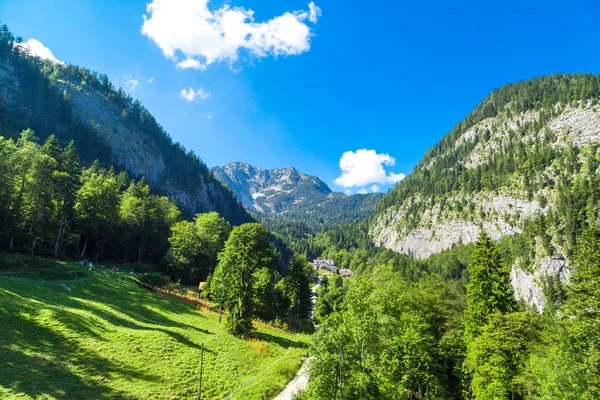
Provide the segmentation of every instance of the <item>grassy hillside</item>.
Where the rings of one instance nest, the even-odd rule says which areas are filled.
[[[11,279],[6,275],[0,276],[0,352],[0,398],[79,399],[121,398],[132,399],[190,399],[196,396],[201,342],[205,344],[203,399],[265,399],[274,397],[294,375],[306,354],[305,346],[306,336],[290,334],[260,325],[252,340],[239,340],[228,334],[215,313],[198,310],[194,306],[141,289],[130,276],[110,273],[95,273],[92,277],[66,283],[66,287],[56,282],[44,283]]]

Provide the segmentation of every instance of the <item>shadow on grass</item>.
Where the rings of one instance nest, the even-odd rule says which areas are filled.
[[[307,344],[300,342],[296,342],[289,339],[283,337],[277,336],[265,332],[253,331],[249,337],[264,341],[271,343],[274,343],[286,349],[291,348],[305,349],[308,347]]]
[[[43,303],[45,308],[53,311],[55,319],[75,331],[80,332],[100,340],[104,340],[103,334],[108,331],[106,325],[102,320],[113,326],[139,330],[150,330],[161,331],[184,345],[199,348],[198,344],[192,342],[173,329],[193,330],[206,334],[214,334],[210,331],[188,324],[175,321],[152,309],[158,308],[166,312],[179,314],[188,313],[199,319],[206,318],[202,314],[197,312],[190,305],[174,300],[164,299],[135,286],[133,282],[116,279],[108,285],[102,280],[111,278],[102,277],[96,280],[88,282],[80,287],[73,285],[73,292],[68,292],[60,287],[50,287],[41,285],[32,285],[32,289],[26,295],[10,292],[6,292],[20,298],[18,302],[24,306],[33,300]],[[97,318],[89,318],[73,313],[70,309],[85,310]],[[100,303],[104,308],[97,307],[93,302]]]
[[[144,373],[139,370],[105,358],[93,348],[84,348],[68,331],[76,332],[78,337],[105,341],[108,333],[119,327],[138,330],[159,331],[169,336],[181,345],[199,349],[200,345],[190,340],[177,330],[193,330],[207,334],[214,334],[208,330],[170,319],[156,309],[169,313],[190,313],[200,321],[205,317],[186,304],[161,298],[136,287],[132,282],[124,281],[107,282],[100,278],[77,285],[70,285],[71,292],[64,288],[32,284],[14,283],[0,288],[0,387],[23,393],[35,398],[47,395],[61,399],[82,398],[126,398],[125,394],[107,386],[111,375],[151,382],[161,381],[161,377]],[[40,323],[27,316],[38,314],[42,311],[48,311],[51,318],[48,323]],[[64,327],[61,332],[53,331],[51,323]]]
[[[0,336],[0,362],[2,369],[0,376],[0,386],[36,398],[48,395],[61,399],[90,398],[113,398],[118,399],[131,397],[106,385],[113,373],[131,379],[155,381],[161,377],[146,374],[134,369],[125,367],[103,357],[94,351],[81,347],[76,341],[37,323],[12,310],[1,309],[0,314],[0,322],[4,326]]]

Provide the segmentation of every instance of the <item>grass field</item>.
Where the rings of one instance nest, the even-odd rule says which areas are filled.
[[[200,345],[205,344],[202,399],[269,399],[274,397],[294,375],[306,354],[307,335],[295,335],[265,326],[259,326],[252,339],[238,340],[226,332],[216,313],[198,310],[194,306],[140,288],[129,275],[97,273],[90,278],[66,283],[66,287],[56,283],[44,284],[13,280],[5,276],[0,277],[0,399],[193,399],[198,391]]]

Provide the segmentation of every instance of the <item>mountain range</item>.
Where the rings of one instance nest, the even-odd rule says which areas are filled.
[[[210,169],[216,178],[233,191],[237,197],[247,209],[261,216],[271,218],[279,218],[320,223],[329,222],[349,222],[368,218],[373,214],[375,206],[384,195],[379,193],[347,195],[339,192],[333,192],[328,185],[317,177],[305,174],[292,167],[271,169],[261,169],[244,162],[231,162],[224,166]]]

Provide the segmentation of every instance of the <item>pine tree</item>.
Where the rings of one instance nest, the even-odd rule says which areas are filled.
[[[234,227],[225,245],[224,249],[219,255],[219,264],[215,273],[214,281],[222,281],[225,288],[225,308],[228,312],[227,323],[228,330],[236,336],[246,336],[252,329],[252,319],[255,307],[260,307],[253,298],[254,284],[254,273],[264,268],[272,270],[277,261],[272,248],[268,240],[268,233],[261,224],[252,223]]]
[[[581,399],[600,399],[600,265],[600,230],[593,227],[583,232],[578,241],[575,256],[574,270],[569,288],[566,308],[570,321],[571,340],[580,360],[580,371],[587,385]]]
[[[288,275],[286,281],[286,285],[290,293],[292,304],[292,317],[299,323],[303,320],[309,318],[312,307],[310,296],[310,282],[309,277],[308,262],[305,257],[296,253],[289,262],[288,267]]]
[[[500,253],[496,245],[482,229],[480,237],[473,252],[470,265],[468,269],[470,281],[467,287],[467,304],[465,330],[467,342],[477,335],[480,329],[487,324],[490,315],[498,312],[503,314],[512,310],[513,303],[512,290],[509,280],[509,275],[502,262]]]

